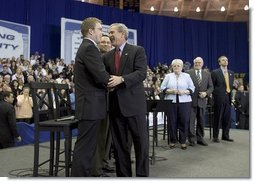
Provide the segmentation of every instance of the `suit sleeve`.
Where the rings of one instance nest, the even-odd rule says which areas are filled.
[[[15,111],[14,107],[10,107],[10,109],[8,111],[8,117],[7,115],[9,124],[12,134],[12,137],[13,135],[16,139],[19,135],[17,131],[16,124],[16,120]]]
[[[210,73],[208,73],[208,87],[206,92],[208,97],[209,96],[210,96],[214,89],[213,84],[212,78]]]

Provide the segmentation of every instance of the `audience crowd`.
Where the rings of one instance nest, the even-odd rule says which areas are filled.
[[[30,60],[24,58],[23,54],[16,58],[15,57],[9,58],[0,58],[0,100],[3,100],[3,92],[7,91],[13,93],[14,97],[13,105],[16,111],[16,118],[17,122],[21,121],[29,123],[33,123],[33,118],[32,109],[33,105],[29,91],[29,83],[36,81],[37,82],[63,83],[69,85],[73,110],[75,110],[74,83],[74,70],[75,62],[73,61],[69,64],[65,64],[64,59],[58,59],[60,58],[46,60],[45,55],[35,52],[35,54],[31,55]],[[249,86],[244,82],[235,79],[232,95],[232,105],[236,111],[236,127],[240,129],[249,129],[248,118],[249,120],[249,94],[248,90]],[[155,68],[147,68],[147,76],[143,83],[145,88],[145,93],[148,100],[155,100],[164,99],[164,94],[160,89],[161,84],[164,80],[165,76],[173,71],[171,65],[163,64],[159,63]],[[185,72],[191,68],[191,64],[189,62],[185,62],[182,71]],[[212,104],[212,94],[207,98],[208,104]],[[210,71],[207,67],[203,69],[208,72]]]

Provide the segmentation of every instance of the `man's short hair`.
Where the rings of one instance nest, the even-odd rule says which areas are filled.
[[[8,97],[10,97],[11,93],[12,95],[13,93],[9,91],[2,91],[2,98],[4,99]]]
[[[97,23],[103,24],[101,23],[103,22],[99,19],[94,17],[91,17],[84,19],[81,25],[81,32],[84,38],[88,33],[90,28],[91,29],[94,29]]]

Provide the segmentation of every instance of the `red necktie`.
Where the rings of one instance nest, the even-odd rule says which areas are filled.
[[[115,69],[117,75],[119,73],[120,63],[120,49],[118,49],[120,48],[116,49],[115,56]]]

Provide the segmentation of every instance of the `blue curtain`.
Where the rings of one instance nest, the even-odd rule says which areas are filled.
[[[55,58],[60,56],[60,21],[61,17],[80,20],[90,16],[94,16],[100,18],[104,24],[110,24],[116,22],[122,22],[129,28],[137,29],[138,35],[138,44],[144,47],[146,51],[148,59],[148,63],[150,67],[154,67],[159,63],[165,63],[170,64],[174,58],[180,58],[185,62],[192,62],[195,57],[200,56],[204,58],[205,64],[208,68],[213,69],[218,67],[217,58],[222,55],[226,55],[229,59],[229,68],[236,72],[249,72],[249,48],[247,23],[241,22],[232,23],[224,22],[217,22],[193,20],[135,13],[132,13],[115,8],[107,7],[84,3],[72,0],[1,0],[0,13],[0,19],[28,25],[31,25],[31,53],[38,51],[41,53],[45,53],[47,58]]]

